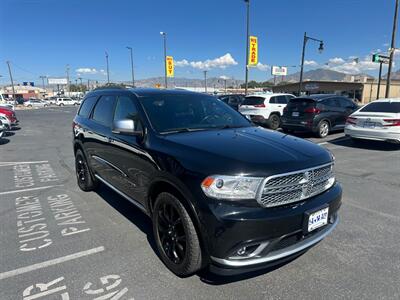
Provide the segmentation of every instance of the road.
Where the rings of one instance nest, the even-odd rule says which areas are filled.
[[[356,146],[340,132],[322,140],[302,135],[330,150],[335,154],[337,179],[343,184],[344,197],[340,215],[340,223],[333,233],[319,244],[295,260],[276,268],[241,276],[222,278],[206,273],[180,279],[167,270],[155,253],[150,220],[131,204],[103,186],[96,192],[81,192],[75,183],[74,164],[71,140],[71,124],[76,107],[41,109],[17,112],[22,127],[0,142],[0,299],[65,299],[208,299],[400,299],[400,147],[378,143],[362,143]]]

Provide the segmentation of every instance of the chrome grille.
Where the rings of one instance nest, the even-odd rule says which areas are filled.
[[[274,207],[292,203],[309,198],[323,192],[332,186],[334,182],[333,164],[329,164],[313,168],[285,174],[276,175],[269,177],[265,180],[261,195],[258,199],[259,204],[265,207]]]

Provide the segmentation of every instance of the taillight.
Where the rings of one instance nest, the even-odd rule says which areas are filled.
[[[262,104],[254,105],[254,107],[266,107],[264,103]]]
[[[383,126],[400,126],[400,119],[384,119],[385,123],[386,122],[391,124],[387,124]]]
[[[355,125],[357,122],[357,118],[353,117],[348,117],[346,120],[346,124],[351,124]]]
[[[314,107],[310,107],[308,108],[307,108],[303,111],[306,113],[313,113],[318,114],[322,111],[321,110]]]

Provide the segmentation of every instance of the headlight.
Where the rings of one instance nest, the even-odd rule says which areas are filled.
[[[205,194],[210,197],[220,199],[229,199],[233,200],[250,199],[255,199],[259,188],[264,178],[251,177],[237,176],[232,176],[214,175],[208,177],[201,182],[201,187]]]

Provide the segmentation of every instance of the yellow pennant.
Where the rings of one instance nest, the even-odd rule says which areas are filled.
[[[258,63],[258,38],[255,36],[250,36],[249,39],[249,56],[248,65],[251,66],[256,66]]]
[[[166,63],[167,77],[174,77],[174,64],[173,57],[171,56],[166,56]]]

